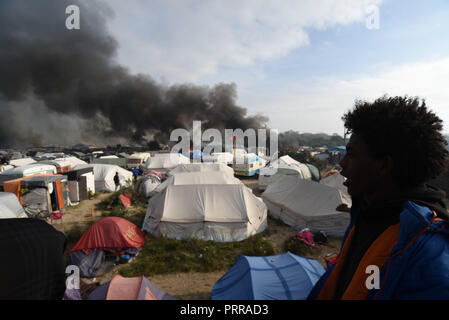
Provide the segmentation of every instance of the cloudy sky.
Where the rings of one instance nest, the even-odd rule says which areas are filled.
[[[237,84],[238,105],[248,109],[248,114],[253,115],[260,113],[269,117],[269,126],[283,131],[290,130],[316,133],[320,132],[344,134],[341,115],[352,107],[355,99],[372,100],[384,94],[418,96],[426,99],[428,106],[444,120],[444,132],[449,132],[449,92],[446,88],[449,77],[449,2],[442,0],[291,0],[273,1],[251,0],[204,1],[196,0],[106,0],[115,17],[108,21],[108,28],[120,45],[117,59],[133,73],[145,73],[165,84],[190,83],[201,85],[213,85],[221,82]]]

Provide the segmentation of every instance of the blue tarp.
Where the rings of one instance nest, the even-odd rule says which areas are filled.
[[[317,260],[303,257],[288,252],[280,255],[261,257],[252,257],[240,255],[236,262],[225,275],[216,282],[213,288],[211,298],[213,300],[305,300],[315,284],[326,271]]]

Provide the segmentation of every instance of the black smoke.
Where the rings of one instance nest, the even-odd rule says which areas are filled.
[[[116,61],[119,45],[107,28],[107,22],[115,13],[104,3],[96,1],[66,0],[0,0],[0,146],[37,145],[46,137],[64,136],[66,141],[82,138],[83,142],[91,143],[103,137],[121,142],[125,140],[145,143],[152,139],[167,142],[171,130],[178,128],[191,128],[193,120],[203,120],[203,128],[242,128],[262,128],[268,119],[262,116],[247,116],[245,108],[236,105],[237,93],[235,84],[218,84],[212,87],[189,84],[166,86],[156,82],[150,75],[131,74],[126,67],[119,65]],[[80,8],[80,30],[68,30],[65,26],[65,21],[68,16],[65,12],[66,7],[75,4]],[[21,116],[20,112],[30,112],[30,100],[43,105],[36,114]],[[68,127],[54,119],[59,115],[76,119]],[[33,120],[48,131],[31,132],[33,125],[29,119]],[[49,116],[54,120],[47,125]]]

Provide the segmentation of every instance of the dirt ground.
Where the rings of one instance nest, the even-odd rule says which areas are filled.
[[[164,275],[155,275],[149,278],[154,284],[173,296],[179,299],[186,300],[206,300],[210,299],[213,285],[228,271],[226,270],[206,273],[197,272],[179,273]],[[49,222],[57,229],[64,232],[68,230],[77,224],[82,225],[86,223],[87,219],[97,219],[102,216],[100,211],[95,209],[95,205],[111,194],[108,193],[99,193],[91,200],[82,201],[78,206],[66,208],[62,221]],[[267,239],[272,242],[276,254],[284,253],[283,245],[285,241],[298,231],[289,226],[270,219],[268,220],[268,228],[271,232]],[[316,246],[312,252],[306,256],[316,259],[325,267],[325,262],[324,258],[325,254],[338,252],[342,240],[329,238],[328,244]],[[112,262],[103,266],[97,273],[96,278],[90,279],[82,279],[87,283],[92,283],[94,282],[102,284],[112,279],[124,265],[114,266]],[[253,178],[243,178],[242,180],[247,186],[251,188],[256,196],[260,196],[260,192],[257,188],[257,179]],[[93,206],[95,218],[90,217],[92,210]]]

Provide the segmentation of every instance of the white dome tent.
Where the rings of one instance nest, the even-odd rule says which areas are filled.
[[[342,237],[348,226],[350,219],[349,213],[337,211],[336,208],[343,203],[350,205],[343,196],[341,191],[336,188],[331,187],[312,181],[300,179],[293,177],[286,177],[268,186],[262,197],[268,208],[269,214],[275,218],[280,219],[287,224],[296,228],[308,228],[312,231],[323,231],[332,236]]]
[[[245,186],[241,185],[171,185],[149,200],[147,212],[142,229],[147,231],[156,236],[164,236],[169,238],[182,239],[193,238],[220,242],[241,241],[252,235],[262,232],[267,226],[267,206]]]

